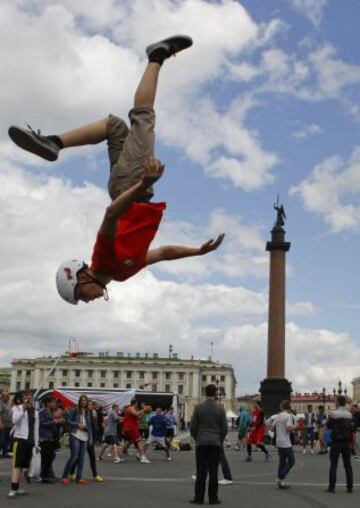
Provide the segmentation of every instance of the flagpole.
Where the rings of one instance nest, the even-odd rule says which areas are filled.
[[[55,360],[55,361],[48,372],[44,379],[42,383],[36,391],[33,397],[34,399],[35,402],[41,389],[43,388],[54,371],[56,367],[63,355],[64,354],[60,354]]]

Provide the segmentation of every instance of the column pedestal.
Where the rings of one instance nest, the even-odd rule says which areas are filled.
[[[261,382],[260,388],[261,398],[264,412],[267,418],[277,413],[279,413],[280,409],[279,407],[281,402],[284,400],[291,400],[291,393],[292,391],[291,382],[284,378],[274,378],[268,377]]]

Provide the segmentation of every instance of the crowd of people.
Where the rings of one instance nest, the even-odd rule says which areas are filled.
[[[57,481],[53,466],[59,449],[68,445],[69,455],[59,480],[66,486],[72,481],[85,485],[89,481],[83,478],[84,461],[87,453],[94,482],[103,482],[98,470],[99,461],[108,460],[117,463],[125,462],[130,454],[129,450],[132,445],[136,450],[136,458],[140,464],[149,464],[148,451],[150,447],[163,452],[166,461],[172,461],[170,451],[175,447],[177,430],[177,416],[172,408],[153,407],[133,399],[123,407],[115,403],[107,412],[95,401],[90,400],[85,394],[81,395],[76,406],[65,410],[56,398],[48,396],[41,400],[41,406],[34,400],[32,391],[26,390],[11,400],[8,392],[2,392],[0,399],[0,457],[12,459],[11,486],[8,499],[27,494],[20,486],[21,477],[29,483],[34,480],[50,485]],[[266,419],[261,402],[257,400],[252,412],[241,406],[236,425],[238,429],[238,439],[234,450],[246,452],[245,462],[252,462],[252,447],[264,454],[265,463],[272,463],[272,456],[267,445],[270,436],[278,454],[278,469],[275,483],[279,489],[288,489],[287,477],[295,463],[294,445],[298,445],[304,454],[329,454],[330,462],[328,492],[335,493],[338,459],[342,455],[346,476],[347,490],[350,494],[353,490],[353,475],[351,459],[360,460],[360,410],[355,403],[347,410],[345,397],[338,396],[335,410],[327,416],[322,406],[316,414],[310,404],[304,415],[297,415],[292,411],[290,401],[283,401],[279,413]],[[225,411],[217,400],[217,388],[209,384],[206,388],[206,400],[195,408],[190,424],[190,433],[196,445],[195,497],[190,501],[195,504],[203,504],[205,495],[206,479],[209,475],[208,495],[210,504],[218,504],[218,484],[230,485],[233,480],[224,445],[228,431],[228,424]],[[218,482],[219,465],[224,478]]]
[[[238,440],[235,447],[237,451],[246,450],[246,462],[252,462],[252,445],[262,452],[266,463],[272,463],[272,456],[264,444],[265,434],[270,437],[278,452],[278,465],[275,483],[279,489],[285,490],[291,486],[285,480],[295,464],[294,445],[302,446],[302,453],[306,454],[309,447],[311,455],[315,453],[315,443],[319,443],[318,454],[323,455],[329,453],[330,463],[327,492],[335,494],[338,461],[341,454],[346,476],[347,493],[353,493],[353,471],[351,463],[351,456],[360,461],[360,411],[357,404],[353,404],[349,411],[346,407],[346,397],[339,395],[336,401],[336,409],[327,416],[322,405],[316,415],[310,404],[304,415],[296,415],[292,409],[290,401],[285,400],[281,403],[279,412],[266,420],[260,399],[256,401],[254,410],[250,413],[244,406],[240,406],[240,411],[236,423],[238,430]],[[207,400],[196,408],[192,418],[190,430],[196,444],[196,475],[195,494],[190,503],[202,505],[204,501],[207,475],[209,476],[208,495],[210,504],[220,504],[218,496],[218,483],[225,485],[232,484],[231,472],[225,455],[224,444],[227,428],[225,411],[216,402],[216,387],[210,384],[206,389]],[[219,464],[223,472],[224,480],[218,482],[218,472]]]
[[[83,485],[89,482],[83,478],[84,459],[87,453],[94,482],[103,482],[97,467],[98,462],[103,460],[107,448],[114,463],[124,462],[132,444],[136,449],[136,457],[141,464],[150,464],[145,452],[151,447],[164,452],[167,461],[171,461],[170,448],[176,434],[177,418],[173,408],[164,409],[159,407],[154,409],[144,403],[138,405],[137,399],[133,399],[121,409],[118,404],[113,404],[110,411],[106,412],[96,401],[92,401],[84,394],[80,396],[77,406],[64,410],[59,400],[49,395],[41,401],[40,408],[38,402],[33,400],[33,392],[25,389],[19,398],[15,397],[11,402],[9,392],[1,393],[0,416],[0,448],[2,458],[12,458],[11,488],[7,497],[11,499],[28,493],[20,487],[21,476],[26,482],[31,483],[32,479],[47,484],[53,484],[58,480],[52,467],[64,439],[69,448],[69,456],[59,480],[66,486],[71,480]],[[97,444],[101,452],[96,457]]]

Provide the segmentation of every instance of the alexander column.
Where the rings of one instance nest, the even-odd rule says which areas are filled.
[[[286,271],[286,253],[290,248],[290,242],[285,242],[285,231],[283,228],[286,218],[283,205],[279,206],[279,199],[274,207],[277,212],[277,219],[271,232],[271,241],[266,243],[266,250],[270,252],[269,302],[268,323],[268,343],[267,366],[267,377],[261,382],[260,391],[263,404],[263,408],[267,417],[279,412],[279,404],[285,399],[290,400],[292,388],[290,383],[285,377],[285,293]]]

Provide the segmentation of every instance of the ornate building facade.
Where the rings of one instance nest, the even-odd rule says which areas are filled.
[[[210,383],[217,385],[221,401],[226,410],[232,410],[234,406],[236,381],[233,368],[230,364],[223,364],[210,360],[192,359],[183,359],[174,354],[169,357],[160,357],[157,353],[141,355],[139,352],[134,355],[119,352],[113,355],[106,353],[101,353],[97,356],[86,354],[80,354],[61,357],[52,374],[44,385],[44,380],[56,359],[52,357],[42,357],[31,359],[16,359],[12,360],[11,379],[11,391],[17,391],[22,389],[53,388],[67,387],[82,388],[107,388],[124,390],[128,389],[145,390],[155,392],[173,392],[178,394],[180,411],[185,421],[189,421],[195,405],[205,399],[205,386]]]

